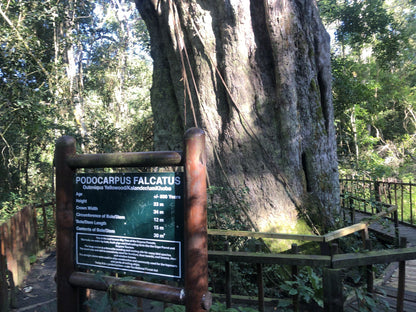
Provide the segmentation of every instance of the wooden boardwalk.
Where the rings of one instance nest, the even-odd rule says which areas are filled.
[[[398,277],[398,263],[391,263],[385,272],[385,277],[375,282],[376,301],[377,307],[374,311],[397,311],[396,305],[397,301]],[[406,261],[405,278],[405,291],[403,307],[403,311],[411,312],[412,311],[416,311],[416,260]],[[416,228],[400,224],[399,227],[399,231],[400,237],[406,237],[408,246],[416,246]],[[395,230],[392,222],[382,222],[371,225],[370,229],[384,234],[393,238],[395,237]],[[357,300],[349,300],[345,307],[345,311],[363,311],[358,308]],[[359,213],[356,213],[356,223],[369,215]]]

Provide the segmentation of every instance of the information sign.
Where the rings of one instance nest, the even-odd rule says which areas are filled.
[[[98,268],[105,271],[114,271],[132,275],[150,275],[166,278],[183,279],[183,206],[184,178],[182,173],[171,173],[108,173],[76,174],[74,180],[74,207],[75,259],[77,267],[84,268]]]

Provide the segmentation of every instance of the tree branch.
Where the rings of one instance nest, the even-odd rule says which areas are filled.
[[[23,44],[29,54],[35,61],[47,78],[52,86],[49,72],[46,70],[42,63],[31,51],[29,46],[18,30],[13,24],[11,20],[10,20],[2,9],[2,5],[0,5],[0,14],[3,18],[9,25],[14,31],[16,33],[17,37]]]

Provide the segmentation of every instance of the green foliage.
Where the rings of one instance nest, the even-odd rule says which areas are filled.
[[[212,228],[220,229],[243,230],[251,230],[246,217],[240,212],[248,209],[248,203],[246,199],[247,194],[247,190],[245,187],[235,188],[232,189],[227,187],[210,186],[207,191],[208,197],[208,226]],[[238,198],[238,203],[237,203],[231,199]],[[235,209],[237,204],[240,209]]]
[[[50,1],[0,1],[0,205],[0,214],[9,215],[18,198],[38,202],[53,194],[53,157],[55,140],[62,135],[72,135],[77,139],[80,152],[144,151],[152,149],[153,121],[150,104],[151,64],[149,53],[149,38],[145,26],[132,2],[124,1]]]
[[[101,312],[114,311],[114,309],[119,309],[121,312],[123,309],[135,307],[131,302],[127,301],[125,296],[116,296],[112,293],[111,288],[104,295],[96,299],[92,299],[87,301],[85,305],[94,311]]]
[[[36,262],[37,258],[37,256],[36,255],[33,255],[29,256],[29,258],[30,264],[34,264]]]
[[[322,307],[323,303],[322,278],[319,273],[313,270],[309,267],[302,269],[295,281],[291,281],[291,275],[287,267],[276,265],[265,265],[263,268],[265,297],[274,298],[288,298],[297,293],[301,302],[311,304]],[[244,217],[231,201],[228,200],[229,190],[222,188],[211,186],[208,191],[208,227],[217,229],[250,230]],[[233,263],[231,272],[232,290],[233,295],[253,296],[257,296],[257,267],[249,263]],[[228,246],[231,250],[252,252],[256,251],[265,252],[270,252],[266,246],[261,240],[227,236],[227,243],[225,237],[213,237],[209,236],[209,250],[223,250]],[[223,263],[209,262],[209,274],[211,290],[215,293],[225,293],[224,284],[224,279],[225,269]],[[246,193],[244,188],[236,191],[240,199],[240,205],[246,205],[245,197]],[[279,310],[286,308],[288,306],[283,306],[287,301],[279,301]],[[233,310],[217,310],[220,311],[235,311]],[[244,311],[239,307],[237,311]]]
[[[165,309],[164,308],[164,312],[185,312],[185,306],[175,305],[169,307]]]
[[[245,307],[229,308],[227,309],[225,304],[218,302],[214,302],[210,310],[212,312],[254,312],[258,311],[254,309],[249,307]],[[185,310],[185,306],[174,305],[165,309],[164,308],[164,312],[184,312]]]
[[[129,296],[119,295],[114,292],[112,285],[108,285],[108,289],[105,293],[101,292],[99,294],[95,294],[93,298],[86,301],[84,303],[87,307],[97,312],[102,312],[113,311],[119,309],[121,310],[134,307],[134,305],[132,304]],[[101,282],[106,283],[105,279],[103,278],[106,274],[102,272],[95,272],[94,279]],[[132,280],[132,277],[125,277],[120,280]]]
[[[346,292],[354,295],[356,300],[358,304],[358,311],[362,312],[377,311],[389,311],[390,309],[389,303],[381,296],[374,296],[367,291],[366,287],[362,286],[351,286],[347,284],[346,287]],[[363,283],[362,279],[362,275],[356,275],[354,280],[356,284]]]
[[[233,190],[223,187],[210,186],[207,191],[208,197],[208,228],[234,230],[251,230],[249,223],[241,211],[248,208],[248,204],[245,198],[247,194],[246,189],[242,188]],[[247,248],[253,247],[255,240],[247,240],[246,238],[238,237],[232,237],[234,238],[229,238],[230,248],[241,250],[247,250]],[[224,249],[225,237],[210,237],[209,248],[216,249]],[[239,199],[239,207],[236,207],[236,203],[231,200],[232,196],[230,192],[234,192]]]
[[[322,275],[318,275],[311,267],[304,267],[299,273],[294,281],[286,280],[280,287],[280,289],[286,292],[288,296],[298,295],[300,302],[309,304],[313,302],[319,307],[323,308],[323,294]],[[282,301],[283,306],[280,306],[284,309],[285,305]]]
[[[404,153],[404,148],[416,135],[415,73],[416,63],[415,55],[416,46],[415,36],[416,22],[414,18],[416,8],[409,1],[396,0],[388,2],[383,0],[355,1],[331,0],[319,0],[319,5],[322,18],[332,32],[334,41],[332,58],[333,92],[338,145],[338,152],[341,169],[352,172],[363,172],[370,173],[378,177],[395,176],[400,175],[399,168],[406,168],[407,173],[414,176],[416,172],[407,158],[413,156],[414,150]],[[395,153],[384,153],[387,149]]]
[[[0,224],[6,221],[11,217],[17,212],[27,205],[26,202],[26,198],[22,198],[17,194],[11,192],[6,200],[2,202],[2,206],[0,212]]]
[[[242,307],[242,306],[235,308],[229,308],[227,309],[225,304],[218,302],[214,302],[210,310],[212,312],[255,312],[258,310],[248,307]]]

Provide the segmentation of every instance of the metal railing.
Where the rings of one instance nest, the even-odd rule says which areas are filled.
[[[398,206],[398,212],[399,222],[416,227],[415,213],[416,205],[415,201],[416,199],[416,183],[410,182],[404,182],[394,179],[380,180],[368,178],[359,178],[351,176],[340,177],[340,188],[341,194],[348,194],[355,197],[368,199],[367,204],[363,204],[363,208],[357,206],[356,210],[365,210],[369,203],[374,202],[381,202]]]

